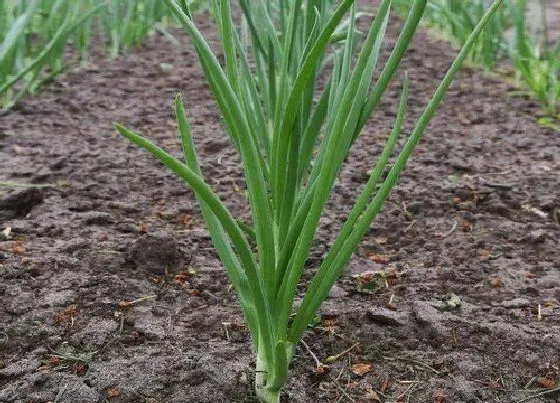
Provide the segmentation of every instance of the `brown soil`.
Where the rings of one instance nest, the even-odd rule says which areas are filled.
[[[236,214],[248,218],[240,163],[223,135],[214,105],[187,39],[179,50],[157,35],[140,52],[59,78],[50,89],[0,119],[0,180],[56,186],[33,190],[0,188],[0,224],[11,229],[10,239],[0,242],[0,402],[251,402],[254,358],[235,295],[213,250],[192,193],[153,158],[117,136],[110,123],[121,121],[179,154],[171,100],[178,90],[184,94],[207,179]],[[283,398],[287,402],[559,402],[560,393],[545,389],[557,387],[560,362],[560,134],[534,125],[537,102],[508,96],[514,89],[500,81],[485,77],[476,68],[463,70],[383,211],[321,311],[321,322],[304,337],[308,347],[321,360],[350,348],[322,377],[314,373],[315,364],[307,350],[299,348]],[[350,155],[325,218],[309,267],[315,267],[356,195],[394,120],[398,92],[392,88]],[[447,44],[432,42],[422,33],[417,36],[403,67],[412,75],[409,129],[455,54]],[[385,271],[389,282],[371,294],[358,292],[355,276],[370,271]],[[462,306],[453,308],[447,294],[459,296]],[[388,40],[393,44],[399,27],[393,23]],[[203,22],[203,31],[213,38],[213,27]],[[160,63],[173,64],[170,73]],[[370,370],[361,376],[351,371]]]

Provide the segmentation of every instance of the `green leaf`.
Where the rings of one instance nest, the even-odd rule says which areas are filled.
[[[210,188],[199,175],[190,168],[154,144],[121,125],[115,124],[116,128],[123,136],[151,153],[176,174],[189,184],[197,196],[211,211],[215,215],[230,238],[238,253],[241,264],[245,271],[254,301],[258,323],[259,333],[266,342],[265,349],[268,359],[272,360],[272,320],[264,281],[259,271],[247,240],[234,218],[219,198]]]
[[[253,300],[254,296],[249,284],[247,277],[224,229],[220,220],[204,200],[197,195],[197,199],[200,204],[204,219],[208,227],[213,242],[220,258],[225,267],[231,281],[237,291],[252,334],[258,334],[257,315]],[[191,133],[190,126],[186,117],[182,97],[178,94],[175,101],[175,108],[180,135],[182,143],[185,160],[188,167],[198,176],[203,177],[196,153]],[[238,226],[241,228],[239,221],[237,221]]]
[[[252,137],[246,135],[250,129],[236,96],[229,82],[216,57],[200,32],[189,17],[185,15],[173,0],[165,0],[180,21],[183,26],[191,36],[206,74],[207,79],[212,83],[212,88],[226,120],[229,122],[233,137],[237,140],[244,165],[250,202],[251,203],[259,256],[259,263],[264,273],[263,276],[267,284],[266,294],[271,293],[274,286],[275,256],[275,246],[273,231],[270,225],[273,220],[267,192],[267,188],[263,170],[260,164],[262,158],[259,154],[259,150]]]

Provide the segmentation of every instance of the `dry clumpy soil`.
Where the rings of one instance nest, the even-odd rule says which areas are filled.
[[[140,52],[63,76],[38,98],[26,100],[19,108],[0,118],[0,180],[55,186],[36,189],[0,187],[0,221],[2,229],[10,228],[9,240],[0,233],[0,402],[255,402],[251,393],[254,364],[250,341],[235,297],[214,251],[191,192],[150,156],[118,137],[110,124],[116,120],[127,124],[179,155],[171,100],[178,90],[184,95],[207,179],[236,214],[248,220],[241,166],[221,129],[216,110],[187,39],[179,49],[157,35]],[[319,361],[347,350],[322,376],[316,373],[313,359],[305,348],[299,348],[283,398],[287,402],[559,402],[558,382],[560,361],[560,134],[533,124],[539,106],[532,100],[511,97],[512,87],[468,67],[460,75],[393,194],[321,311],[321,319],[304,339]],[[301,291],[341,223],[390,129],[399,95],[397,85],[390,90],[347,161],[323,222]],[[408,130],[453,57],[454,50],[419,33],[403,66],[412,76]],[[385,280],[371,293],[359,292],[358,281],[379,280],[382,273]],[[201,16],[202,30],[215,39],[212,26]],[[399,24],[390,26],[389,43],[394,43]],[[171,72],[160,63],[172,64]]]

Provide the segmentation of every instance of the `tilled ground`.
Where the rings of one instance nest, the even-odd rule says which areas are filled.
[[[118,136],[110,124],[122,121],[179,155],[172,105],[174,93],[183,92],[207,179],[236,215],[249,219],[241,167],[234,151],[223,134],[214,104],[187,39],[179,49],[157,35],[138,53],[64,76],[36,99],[29,99],[8,115],[0,117],[0,176],[2,180],[55,186],[38,189],[1,189],[0,224],[12,232],[0,244],[0,402],[250,402],[254,363],[250,343],[235,296],[213,249],[191,192],[156,161]],[[560,134],[533,124],[539,108],[535,101],[510,97],[515,88],[467,67],[461,74],[384,209],[323,308],[320,323],[305,336],[306,343],[319,360],[342,354],[322,376],[318,374],[308,349],[298,349],[284,397],[286,402],[559,402],[558,382],[560,361]],[[301,291],[346,215],[390,129],[399,95],[397,84],[389,92],[350,155],[324,219]],[[411,75],[409,130],[454,56],[454,50],[419,33],[403,66]],[[203,32],[214,39],[214,28],[201,16]],[[368,294],[359,289],[359,282],[380,285]],[[400,24],[391,24],[388,43],[394,43]]]

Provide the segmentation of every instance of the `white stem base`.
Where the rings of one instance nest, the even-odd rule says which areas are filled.
[[[257,354],[256,372],[255,387],[255,391],[258,398],[264,403],[279,403],[280,401],[281,389],[273,390],[267,387],[269,369],[266,364],[266,362],[261,351],[260,350]]]
[[[266,388],[257,388],[256,391],[257,397],[264,403],[280,403],[280,396],[281,392],[280,390],[272,391]]]

